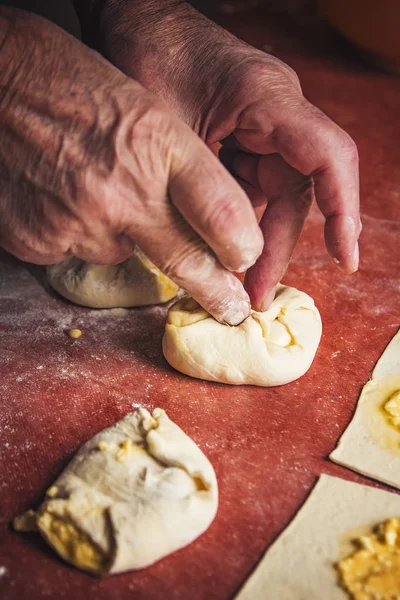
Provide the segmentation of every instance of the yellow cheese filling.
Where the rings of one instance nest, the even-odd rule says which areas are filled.
[[[387,418],[390,424],[399,429],[400,429],[400,389],[392,393],[388,400],[387,400],[383,406],[383,410],[385,411]]]
[[[160,272],[157,278],[157,281],[159,288],[161,300],[164,301],[168,300],[174,297],[178,293],[179,286],[166,276]]]
[[[15,531],[28,533],[29,532],[33,532],[37,531],[37,514],[34,510],[30,509],[23,514],[16,516],[13,521],[13,527]]]
[[[53,547],[65,560],[79,568],[96,573],[103,573],[107,568],[109,559],[103,551],[90,539],[88,535],[81,531],[72,523],[64,519],[49,512],[45,512],[38,516],[38,527]]]
[[[167,324],[173,325],[176,327],[185,327],[212,317],[205,309],[203,309],[193,298],[183,298],[174,305],[171,310],[168,311],[167,320]]]
[[[156,282],[156,289],[159,295],[159,301],[164,302],[176,296],[179,286],[175,283],[159,270],[139,248],[136,248],[135,255],[134,255],[137,260],[137,267],[141,270],[143,271],[143,279],[148,280],[149,284],[154,284],[154,275]],[[142,266],[142,269],[139,268]]]
[[[337,563],[341,583],[353,600],[395,600],[400,599],[400,518],[391,518],[382,523],[369,535],[356,539],[355,543],[358,547],[353,554]]]
[[[139,448],[135,447],[131,439],[130,440],[129,438],[124,440],[118,444],[118,449],[116,453],[115,457],[117,461],[122,463],[126,461],[129,457],[129,456],[133,451],[138,449]]]

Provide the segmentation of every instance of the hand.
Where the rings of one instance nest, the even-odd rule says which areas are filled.
[[[56,263],[71,255],[96,263],[116,263],[128,257],[137,243],[162,270],[184,288],[218,319],[234,325],[249,315],[249,301],[242,285],[230,271],[244,270],[254,263],[262,249],[262,236],[250,203],[244,192],[200,139],[152,94],[111,66],[106,60],[48,22],[31,14],[2,7],[0,11],[0,166],[0,245],[21,259],[41,264]]]
[[[337,266],[347,274],[358,269],[358,239],[361,229],[359,214],[358,156],[355,144],[349,136],[303,97],[297,76],[289,67],[277,59],[248,46],[198,13],[184,2],[166,0],[161,4],[153,0],[103,0],[101,5],[95,0],[75,0],[81,7],[84,3],[87,10],[84,29],[89,37],[116,66],[164,99],[209,145],[220,140],[225,147],[220,158],[235,176],[257,208],[265,241],[263,252],[255,266],[247,272],[245,283],[254,308],[265,311],[273,297],[273,289],[285,271],[300,233],[315,192],[317,202],[326,218],[325,237],[327,249]]]

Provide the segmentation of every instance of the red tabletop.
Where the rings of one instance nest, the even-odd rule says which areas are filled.
[[[324,110],[353,136],[360,147],[363,230],[361,241],[361,268],[355,276],[342,276],[331,263],[323,247],[323,218],[314,207],[284,282],[312,294],[322,315],[324,330],[320,348],[309,372],[297,382],[278,388],[233,387],[191,379],[172,370],[163,359],[161,345],[166,307],[101,311],[72,306],[47,288],[41,268],[29,266],[2,252],[0,259],[0,597],[8,600],[79,599],[113,600],[226,600],[231,598],[265,551],[301,506],[321,471],[365,483],[369,481],[326,460],[351,416],[360,390],[384,348],[399,328],[400,314],[400,78],[364,67],[312,14],[270,14],[266,11],[225,18],[225,24],[254,45],[266,47],[297,70],[307,97]],[[8,523],[15,515],[39,503],[46,489],[85,440],[138,406],[163,408],[196,441],[214,465],[221,490],[218,515],[208,531],[193,544],[145,570],[98,580],[64,564],[36,534],[14,534]],[[83,337],[73,342],[64,332],[73,326],[82,329]]]

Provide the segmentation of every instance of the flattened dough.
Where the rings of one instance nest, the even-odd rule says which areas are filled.
[[[218,493],[216,477],[212,466],[196,444],[160,409],[155,409],[152,416],[143,408],[96,435],[83,446],[47,493],[47,497],[39,508],[37,520],[38,529],[47,542],[67,561],[84,570],[99,575],[117,573],[133,569],[140,569],[189,544],[207,529],[213,520],[218,507]]]
[[[50,284],[56,291],[69,300],[77,304],[94,308],[109,308],[142,306],[163,303],[168,301],[176,296],[179,287],[167,277],[142,253],[140,249],[136,248],[134,254],[128,259],[117,265],[99,265],[86,262],[77,258],[71,258],[59,264],[47,266],[47,277]]]
[[[290,524],[268,550],[258,566],[239,592],[234,600],[348,600],[349,596],[338,586],[338,574],[334,566],[336,562],[351,553],[354,549],[351,543],[351,539],[371,532],[374,526],[388,518],[400,516],[400,496],[384,490],[369,487],[326,475],[321,475],[317,484],[303,506]]]
[[[254,311],[243,323],[236,327],[229,327],[218,322],[192,299],[181,299],[169,309],[163,344],[164,357],[175,369],[193,377],[230,384],[251,384],[261,386],[275,386],[288,383],[298,378],[308,370],[314,357],[320,340],[322,329],[320,315],[311,297],[295,288],[279,285],[277,289],[276,296],[268,311],[262,313]]]
[[[388,415],[381,409],[394,392],[400,389],[400,330],[393,338],[380,358],[372,374],[372,378],[363,388],[352,420],[340,439],[337,448],[329,455],[332,461],[400,489],[400,428],[393,427],[388,420]]]

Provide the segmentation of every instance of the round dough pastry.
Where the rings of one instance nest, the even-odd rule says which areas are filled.
[[[101,265],[90,263],[74,257],[59,264],[47,266],[47,275],[50,285],[59,293],[73,303],[94,308],[110,308],[142,306],[163,303],[168,301],[176,296],[179,287],[160,271],[139,248],[136,248],[133,255],[128,259],[117,265]]]
[[[164,357],[176,369],[193,377],[230,384],[249,384],[261,386],[274,386],[286,384],[302,376],[309,368],[315,355],[321,336],[322,328],[320,315],[311,297],[295,288],[278,285],[275,299],[268,310],[264,312],[253,311],[243,323],[236,327],[229,327],[218,322],[196,302],[190,298],[181,299],[169,309],[163,344]]]
[[[152,415],[142,408],[96,435],[83,446],[47,493],[47,497],[40,507],[37,516],[37,527],[44,538],[64,559],[81,569],[99,575],[117,573],[133,569],[141,569],[190,543],[206,530],[214,519],[218,505],[217,480],[212,466],[200,449],[161,409],[155,409]]]

